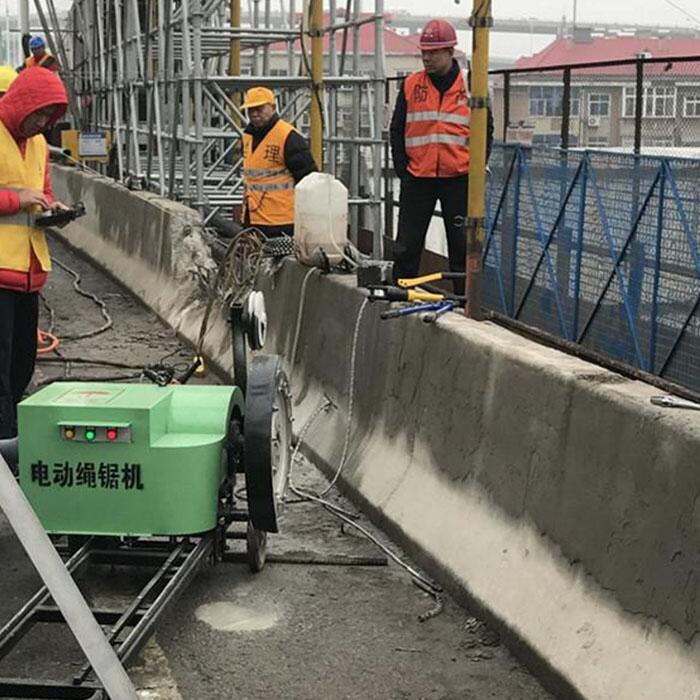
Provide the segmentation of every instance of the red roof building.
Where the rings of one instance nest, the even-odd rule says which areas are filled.
[[[652,58],[672,58],[693,56],[699,59],[694,62],[673,63],[669,66],[665,63],[647,65],[645,72],[649,74],[690,75],[700,76],[700,39],[684,38],[646,38],[634,37],[608,38],[598,37],[586,42],[576,41],[570,38],[558,38],[535,55],[518,59],[513,67],[520,69],[530,68],[535,69],[567,64],[582,64],[594,62],[632,60],[641,56]],[[635,76],[635,64],[621,66],[599,67],[576,72],[580,74],[611,76]]]
[[[664,58],[659,62],[643,63],[642,145],[650,149],[697,149],[700,145],[700,39],[627,37],[615,38],[589,38],[584,41],[561,37],[533,56],[517,59],[514,69],[530,69],[526,72],[511,75],[510,110],[509,126],[518,139],[529,136],[533,143],[560,145],[563,87],[563,70],[547,71],[542,69],[558,66],[572,66],[570,145],[599,148],[618,147],[630,148],[634,142],[636,99],[636,58]],[[493,85],[496,125],[499,136],[503,135],[503,86],[497,79]],[[632,61],[625,65],[601,66],[577,69],[573,66],[617,60]]]

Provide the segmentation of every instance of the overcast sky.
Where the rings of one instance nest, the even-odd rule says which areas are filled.
[[[653,2],[641,0],[577,0],[577,19],[582,22],[632,22],[646,24],[665,24],[681,26],[700,26],[700,4],[695,0],[654,0]],[[564,15],[571,19],[574,4],[573,0],[538,0],[526,3],[521,0],[493,0],[494,17],[520,18],[535,17],[542,19],[559,19]],[[452,0],[385,0],[388,9],[405,9],[415,14],[433,14],[445,16],[468,13],[472,6],[471,0],[462,0],[459,5]],[[370,0],[363,0],[364,5]],[[694,16],[694,20],[687,15]]]
[[[700,3],[694,0],[593,0],[577,0],[577,18],[583,22],[630,22],[655,24],[659,23],[683,26],[693,25],[700,27]],[[535,17],[545,19],[559,19],[564,15],[570,18],[573,12],[573,0],[541,0],[525,3],[521,0],[493,0],[493,9],[496,17],[520,18]],[[405,9],[415,14],[428,14],[432,13],[444,16],[467,13],[472,5],[471,0],[461,0],[461,5],[452,0],[385,0],[387,9]],[[70,7],[70,0],[56,0],[57,7]],[[362,0],[363,9],[368,10],[373,6],[373,0]],[[16,0],[5,0],[11,8],[19,6]],[[273,7],[278,7],[278,0],[273,0]],[[338,4],[343,5],[342,0],[338,0]]]
[[[675,26],[700,28],[700,3],[696,0],[587,0],[577,0],[577,22],[584,24],[593,24],[607,22]],[[538,51],[552,41],[552,36],[530,35],[527,31],[527,18],[559,20],[565,15],[570,22],[573,12],[574,0],[538,0],[526,3],[521,0],[492,0],[495,18],[523,18],[524,34],[493,34],[491,44],[491,56],[512,59]],[[447,17],[467,15],[473,6],[471,0],[408,0],[384,0],[387,11],[403,9],[415,14]],[[470,40],[467,32],[460,32],[460,49],[469,52]],[[363,11],[371,11],[374,6],[374,0],[362,0]],[[58,7],[69,8],[71,0],[55,0]],[[12,10],[18,7],[17,0],[4,0]],[[279,7],[279,0],[272,0],[273,9]],[[337,0],[339,7],[343,5],[343,0]],[[248,2],[243,0],[244,9]],[[286,7],[289,0],[283,0]]]

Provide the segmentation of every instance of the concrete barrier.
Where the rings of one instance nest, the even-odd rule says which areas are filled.
[[[198,327],[206,304],[204,286],[216,271],[199,215],[188,207],[147,192],[133,192],[109,179],[81,172],[69,167],[53,166],[52,177],[56,197],[67,203],[84,202],[87,215],[75,221],[59,233],[68,243],[86,254],[133,292],[179,333],[191,339],[193,328]]]
[[[532,342],[490,323],[474,323],[452,313],[431,327],[414,318],[381,322],[378,307],[365,306],[358,326],[354,399],[348,458],[339,482],[455,592],[479,606],[530,654],[564,697],[594,700],[699,700],[700,692],[700,413],[652,407],[648,398],[659,391]],[[265,280],[270,335],[266,350],[286,357],[294,391],[296,423],[299,427],[327,395],[337,408],[319,417],[307,434],[306,447],[330,474],[338,467],[346,432],[353,331],[364,300],[351,279],[310,273],[296,358],[291,358],[305,269],[290,263],[275,278]],[[66,235],[148,301],[187,338],[196,338],[203,305],[193,282],[177,273],[189,255],[205,255],[198,244],[179,251],[180,265],[166,265],[167,247],[154,259],[147,246],[134,245],[133,218],[120,227],[107,219],[104,231],[97,216],[83,222],[84,231]],[[173,249],[187,239],[170,207],[139,194],[153,209],[154,224],[143,204],[143,236],[163,225]],[[217,316],[205,347],[225,367],[228,353],[225,323]],[[65,174],[71,195],[79,190],[90,207],[90,190],[113,186]],[[185,285],[166,305],[158,289],[176,290]],[[118,264],[111,255],[129,256]]]

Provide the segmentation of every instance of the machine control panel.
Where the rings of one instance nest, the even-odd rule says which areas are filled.
[[[80,424],[72,424],[63,422],[59,424],[60,439],[71,442],[94,443],[132,443],[131,424],[98,425]]]

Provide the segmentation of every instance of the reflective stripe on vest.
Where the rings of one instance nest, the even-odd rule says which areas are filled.
[[[48,147],[43,136],[35,136],[26,141],[24,155],[20,150],[15,140],[0,120],[0,190],[15,190],[28,189],[44,191]],[[28,272],[30,268],[32,251],[38,261],[42,270],[47,271],[51,269],[51,259],[43,230],[30,226],[31,214],[23,212],[14,215],[0,218],[0,269]]]
[[[284,163],[284,151],[287,138],[294,128],[291,124],[279,119],[254,150],[252,148],[253,136],[244,132],[243,139],[243,148],[244,162],[242,171],[245,185],[244,206],[242,214],[244,222],[249,221],[251,225],[270,226],[282,226],[294,223],[294,178]]]
[[[25,67],[41,67],[54,56],[46,52],[39,61],[32,55],[25,59]]]
[[[34,216],[25,212],[21,212],[17,214],[9,216],[0,216],[0,226],[6,226],[10,225],[15,226],[27,226],[32,227],[33,225]]]
[[[249,178],[257,178],[274,177],[280,175],[286,175],[291,176],[291,172],[287,168],[265,169],[250,169],[242,168],[242,176]]]
[[[290,189],[293,190],[295,185],[293,180],[291,182],[262,184],[252,183],[247,185],[247,190],[251,192],[257,191],[258,192],[270,192]]]
[[[416,177],[452,177],[468,173],[470,155],[469,151],[470,123],[471,112],[468,103],[467,79],[463,71],[442,96],[425,71],[420,71],[407,76],[403,87],[407,108],[405,134],[405,145],[408,158],[408,171]]]
[[[421,146],[429,144],[444,144],[469,145],[469,136],[456,136],[445,134],[430,134],[430,135],[406,138],[405,143],[406,147],[410,147]]]
[[[445,112],[431,111],[421,111],[407,114],[406,121],[409,123],[424,121],[442,121],[457,124],[470,125],[470,118],[467,116]]]

